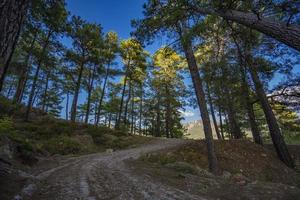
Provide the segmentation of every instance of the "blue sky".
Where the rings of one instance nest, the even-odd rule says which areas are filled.
[[[101,24],[104,32],[113,31],[117,32],[121,39],[126,39],[130,37],[130,33],[133,29],[131,27],[131,20],[134,19],[143,17],[142,10],[143,3],[147,0],[82,0],[67,0],[67,7],[71,14],[80,16],[87,21],[96,23]],[[199,109],[186,108],[186,121],[191,121],[200,119]],[[150,46],[146,47],[146,50],[151,53],[152,53],[161,46],[164,45],[163,40],[158,39],[157,42]],[[282,77],[276,76],[271,82],[271,86],[279,82]],[[84,103],[86,95],[82,92],[79,100],[81,104],[83,101]],[[294,72],[300,73],[300,67],[296,65]],[[188,77],[185,81],[186,83],[190,83],[190,79]]]

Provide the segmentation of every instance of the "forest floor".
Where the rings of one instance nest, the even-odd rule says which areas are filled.
[[[270,150],[247,141],[230,141],[216,142],[217,155],[219,159],[221,167],[224,171],[222,176],[215,176],[206,171],[207,165],[205,158],[205,145],[203,141],[196,141],[176,139],[155,139],[143,145],[131,149],[77,156],[52,157],[51,159],[41,161],[20,179],[20,183],[23,187],[17,193],[17,182],[15,186],[16,193],[15,199],[59,199],[63,200],[74,199],[152,199],[245,199],[296,199],[300,196],[299,181],[299,173],[286,167],[277,159],[275,154]],[[299,153],[299,148],[292,147],[298,151],[294,156]]]

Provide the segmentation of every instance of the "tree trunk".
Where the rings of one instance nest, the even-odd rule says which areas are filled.
[[[25,65],[19,70],[21,70],[16,91],[14,97],[14,102],[20,104],[22,99],[22,94],[26,84],[25,84],[27,77],[27,76],[29,69],[29,61],[32,54],[33,48],[37,38],[37,32],[36,34],[35,32],[34,37],[30,45],[29,51],[26,57],[25,61]]]
[[[129,102],[131,98],[132,83],[130,79],[129,83],[128,96],[128,97],[125,104],[124,117],[123,122],[126,126],[127,122],[128,107]]]
[[[7,70],[8,70],[12,56],[16,47],[17,42],[20,34],[21,28],[29,6],[30,0],[2,0],[0,4],[0,92],[3,86]]]
[[[39,86],[34,94],[34,96],[32,102],[31,107],[33,107],[37,98],[38,98],[38,94],[39,94],[41,88]]]
[[[24,97],[24,95],[26,88],[26,87],[30,74],[29,69],[26,73],[26,75],[23,86],[22,87],[21,94],[20,95],[20,99],[19,101],[21,104]]]
[[[9,88],[6,96],[7,98],[8,100],[11,94],[12,88],[13,90],[14,83],[14,79],[12,79],[11,84],[10,83]]]
[[[47,97],[49,82],[49,73],[51,72],[47,72],[46,77],[46,82],[44,92],[42,104],[42,111],[44,112],[45,111],[45,107],[47,102],[46,103],[47,99]]]
[[[160,107],[160,93],[158,93],[157,98],[156,113],[156,120],[155,135],[156,137],[160,137],[161,135],[161,120],[160,116],[161,118]]]
[[[91,96],[91,95],[93,88],[94,79],[96,71],[96,65],[94,65],[92,72],[90,72],[88,84],[88,91],[87,104],[87,108],[85,118],[85,123],[88,123],[90,112]]]
[[[69,92],[67,92],[66,105],[66,120],[69,120],[69,115],[68,117],[69,113]]]
[[[232,95],[228,87],[224,87],[224,93],[223,93],[225,96],[225,102],[227,106],[227,111],[229,123],[230,131],[232,137],[233,135],[235,139],[239,139],[242,138],[242,135],[240,127],[236,119],[236,112],[232,104],[233,100],[232,99]],[[222,70],[221,68],[223,74],[227,74],[226,67],[225,70],[222,66]]]
[[[181,40],[183,47],[184,51],[187,61],[191,76],[197,99],[198,104],[203,122],[205,136],[207,147],[208,156],[209,168],[211,172],[215,174],[219,174],[220,170],[215,152],[214,144],[213,139],[212,132],[210,124],[209,114],[207,109],[205,95],[203,88],[202,82],[194,54],[191,41],[188,40],[190,39],[185,40],[181,36]]]
[[[119,129],[120,127],[122,113],[123,107],[124,99],[126,88],[127,79],[128,73],[128,67],[125,74],[125,75],[123,87],[121,99],[119,111],[118,116],[116,123],[116,129]]]
[[[300,51],[300,26],[296,25],[287,25],[286,23],[273,21],[262,17],[258,17],[256,14],[233,10],[226,10],[214,11],[203,8],[197,7],[195,11],[205,14],[214,14],[219,16],[225,19],[233,21],[246,26],[252,29],[254,29],[271,37],[299,51]]]
[[[109,116],[109,118],[108,127],[111,128],[111,123],[112,117],[112,113],[110,111]]]
[[[219,116],[220,130],[221,131],[222,139],[225,140],[223,127],[222,114],[220,106],[219,109]]]
[[[52,34],[52,31],[49,30],[48,33],[45,43],[43,46],[43,50],[42,51],[41,56],[37,65],[37,68],[34,77],[33,81],[30,95],[28,101],[26,113],[25,120],[28,121],[30,112],[33,104],[33,99],[35,92],[37,81],[39,76],[39,72],[42,64],[44,60],[45,55],[47,47],[48,47],[50,38]]]
[[[246,108],[249,121],[253,138],[255,143],[262,145],[263,145],[263,141],[258,126],[256,122],[255,115],[253,108],[253,106],[250,99],[249,88],[249,86],[247,82],[247,76],[243,66],[241,66],[242,80],[242,92],[245,99],[245,108]]]
[[[109,63],[106,69],[106,72],[104,81],[102,90],[100,98],[98,107],[97,111],[97,115],[95,123],[97,125],[99,123],[100,115],[101,115],[102,103],[105,95],[105,91],[109,75],[110,65]]]
[[[231,132],[232,135],[234,139],[241,139],[242,137],[242,135],[240,127],[236,119],[236,114],[232,105],[230,101],[227,102],[228,112],[228,119]]]
[[[139,118],[139,135],[143,134],[142,133],[142,120],[143,106],[143,84],[141,84],[141,96],[140,103]]]
[[[84,66],[84,62],[82,61],[79,72],[78,77],[76,84],[76,89],[75,87],[74,95],[72,103],[71,112],[71,121],[74,122],[75,122],[76,118],[77,110],[77,105],[79,93],[81,85],[81,81],[83,73]]]
[[[133,130],[135,125],[134,122],[134,91],[132,88],[132,92],[131,105],[131,128],[130,133],[133,134]]]
[[[207,83],[207,92],[208,100],[210,108],[211,114],[213,121],[216,133],[218,139],[220,140],[222,139],[221,136],[217,123],[215,115],[214,108],[212,102],[210,91],[209,85]]]
[[[166,94],[167,98],[166,113],[166,120],[165,118],[166,124],[166,137],[169,138],[170,136],[170,127],[171,111],[169,98],[170,94],[169,89],[167,85],[165,85]]]
[[[224,114],[225,118],[225,123],[227,126],[226,127],[226,131],[228,134],[228,138],[231,139],[232,139],[232,131],[231,131],[229,122],[228,117],[228,112],[225,112],[225,116]]]
[[[293,168],[295,167],[294,162],[291,156],[290,155],[278,124],[275,116],[269,103],[261,82],[258,75],[256,70],[249,60],[248,59],[247,57],[250,73],[255,86],[257,96],[260,102],[266,118],[273,143],[279,158],[285,163],[288,167]]]

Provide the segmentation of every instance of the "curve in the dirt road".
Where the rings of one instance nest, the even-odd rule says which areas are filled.
[[[172,139],[158,139],[146,145],[136,148],[108,153],[100,153],[87,155],[69,159],[62,165],[52,169],[43,172],[38,175],[28,184],[24,188],[20,195],[25,199],[56,199],[60,200],[77,199],[86,199],[90,200],[103,199],[205,199],[190,194],[184,191],[154,182],[147,178],[138,176],[126,166],[125,161],[129,159],[137,159],[143,154],[177,146],[188,142],[188,140]],[[30,192],[27,188],[31,188]]]

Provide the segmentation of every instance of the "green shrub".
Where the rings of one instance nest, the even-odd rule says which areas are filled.
[[[11,101],[6,98],[2,96],[0,96],[0,116],[10,116],[14,114],[17,109],[18,106],[17,105],[12,103]]]
[[[173,154],[168,154],[156,153],[158,154],[152,153],[154,154],[147,154],[141,157],[140,159],[144,161],[150,162],[151,163],[155,163],[159,164],[164,165],[176,162],[176,156]]]
[[[20,147],[22,149],[29,151],[33,151],[34,149],[30,141],[24,135],[20,134],[20,132],[15,129],[14,123],[12,119],[8,117],[3,117],[5,118],[0,119],[0,136],[4,136],[12,140],[17,143]]]
[[[42,148],[39,144],[39,148],[41,149],[44,149],[49,152],[53,154],[60,154],[64,155],[69,154],[74,154],[79,153],[81,152],[83,148],[81,144],[73,139],[67,136],[61,136],[57,137],[53,137],[45,142]]]
[[[8,117],[3,117],[5,118],[0,119],[0,134],[3,135],[11,135],[9,134],[16,131],[14,125],[14,123],[12,119]]]

